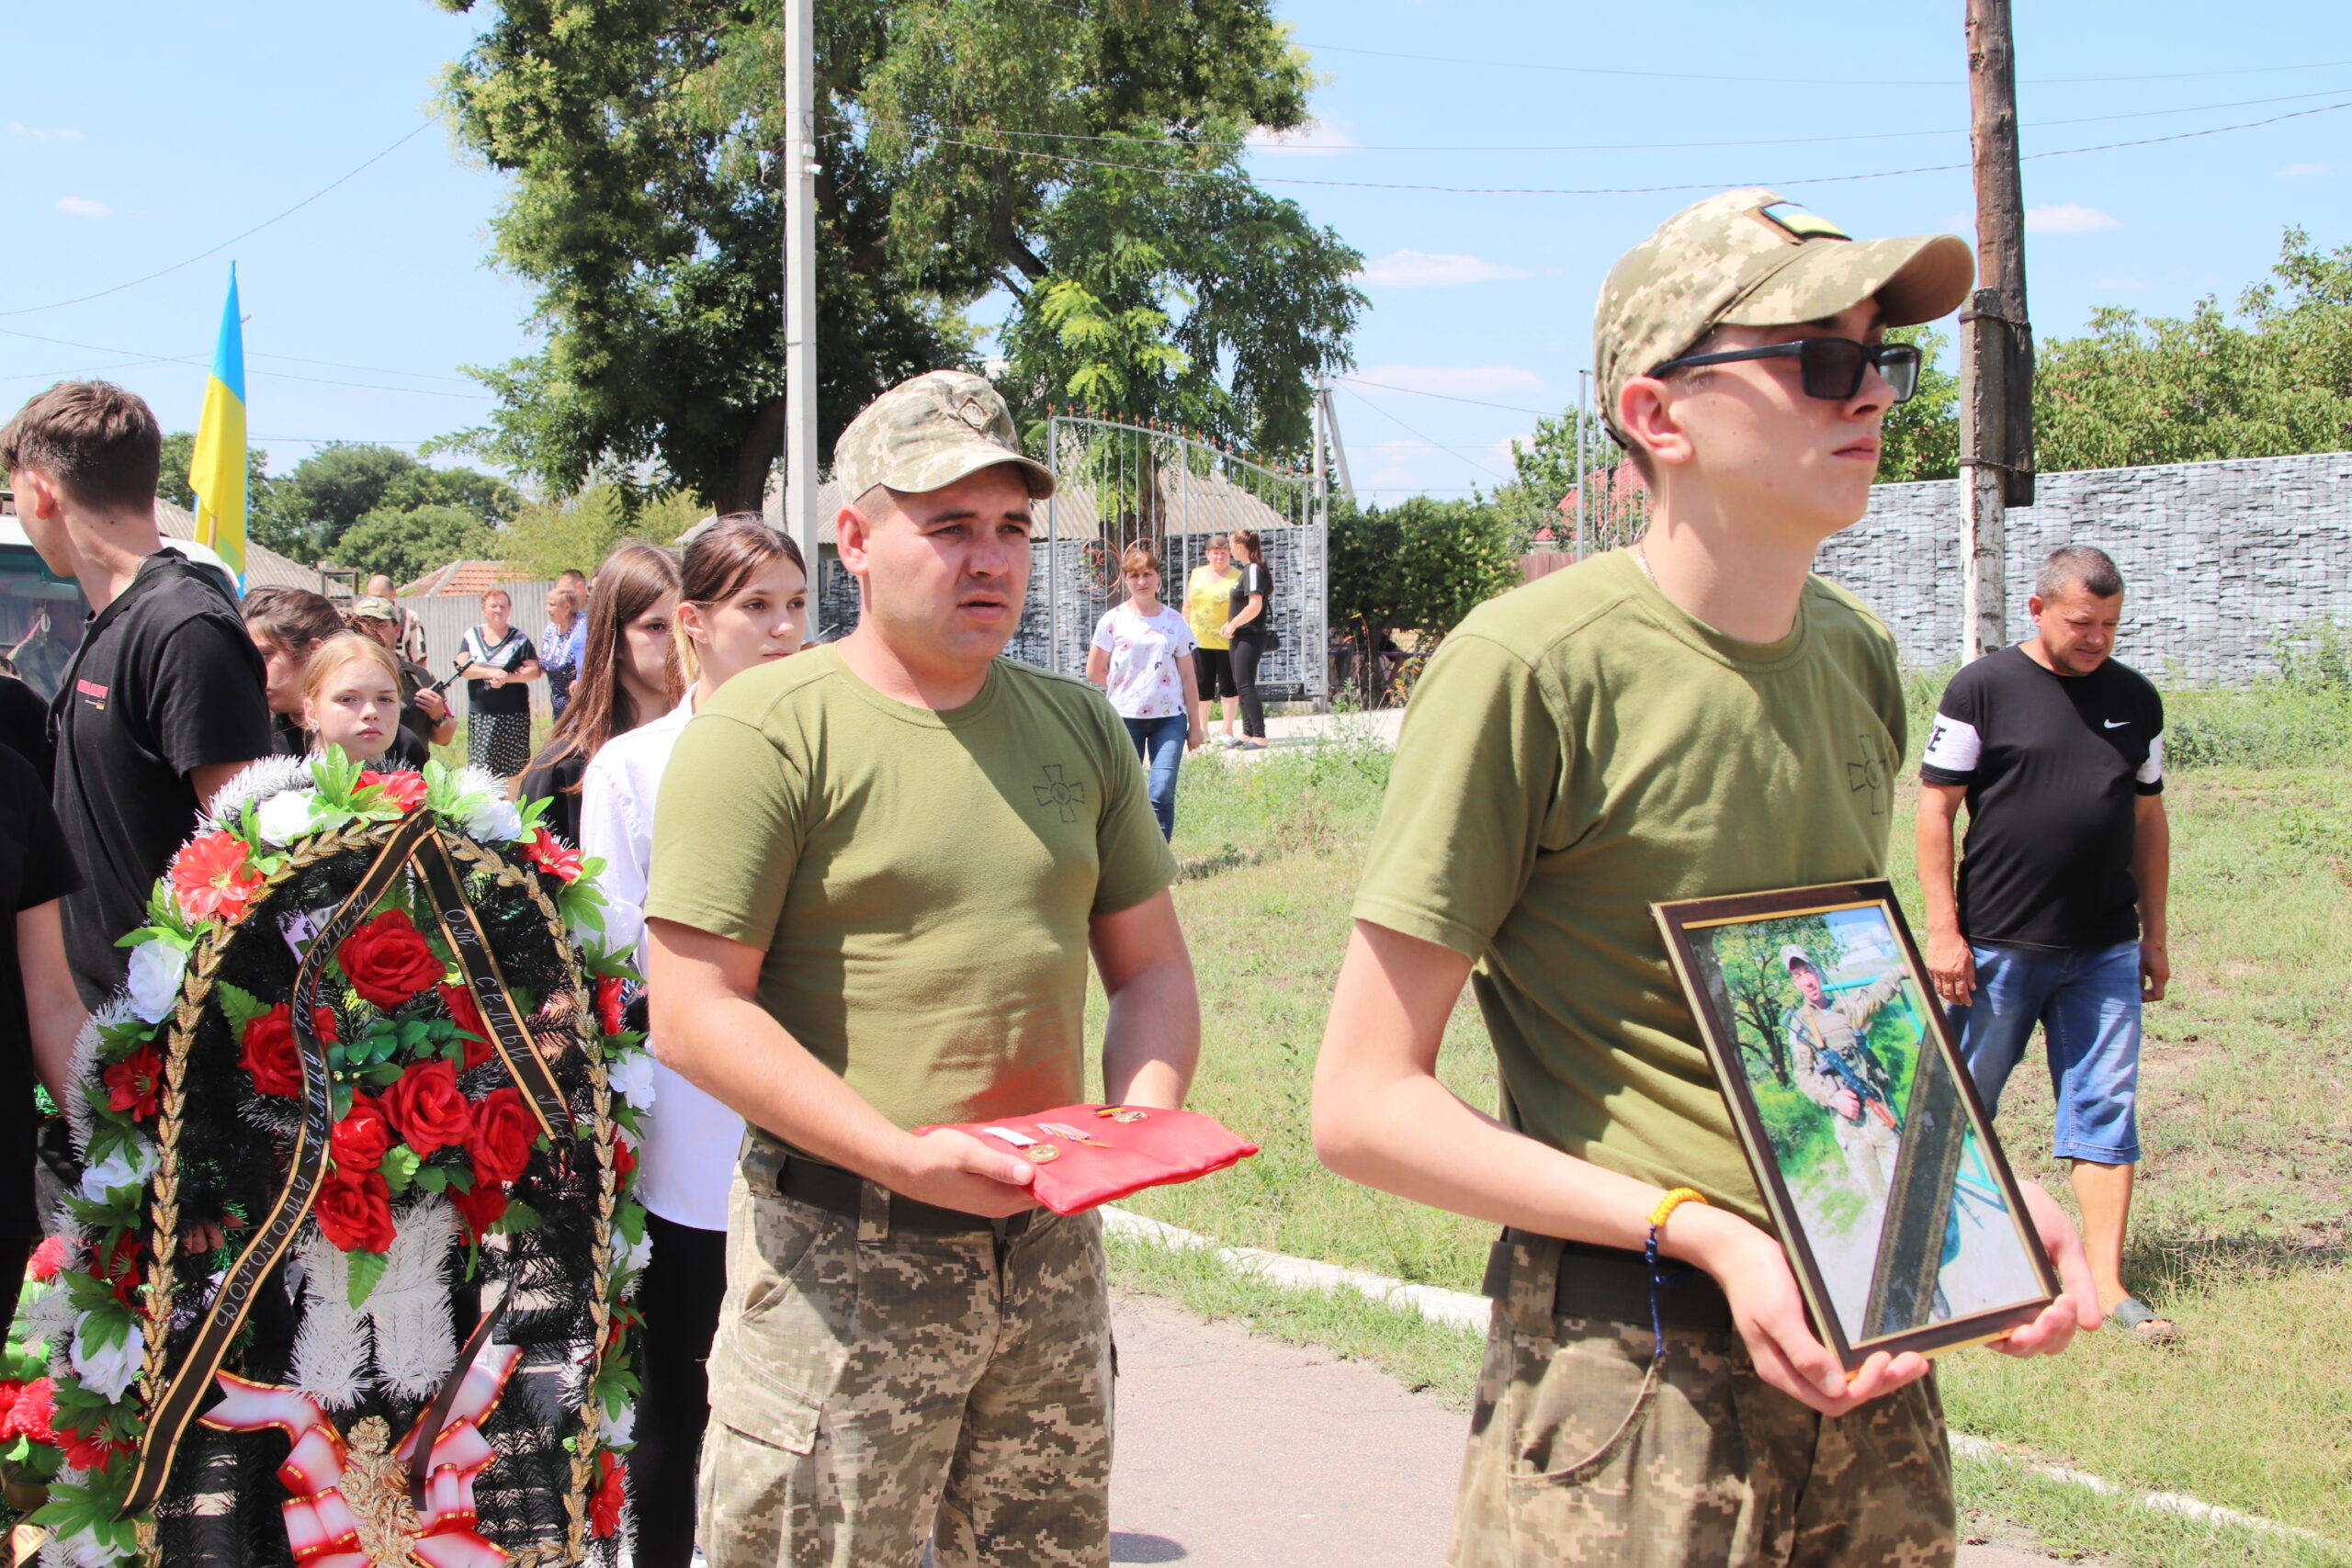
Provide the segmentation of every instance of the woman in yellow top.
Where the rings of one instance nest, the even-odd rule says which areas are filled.
[[[1206,547],[1206,564],[1194,568],[1188,577],[1184,600],[1186,619],[1198,645],[1195,654],[1198,696],[1204,706],[1222,697],[1223,745],[1236,745],[1235,728],[1238,691],[1229,654],[1230,643],[1222,629],[1230,612],[1230,597],[1240,573],[1234,566],[1227,536],[1213,536]]]

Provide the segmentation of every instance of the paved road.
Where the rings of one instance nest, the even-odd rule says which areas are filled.
[[[1158,1299],[1125,1295],[1118,1302],[1115,1319],[1121,1370],[1112,1507],[1114,1564],[1183,1563],[1188,1568],[1436,1568],[1442,1557],[1466,1418],[1429,1395],[1410,1393],[1374,1368],[1256,1336],[1232,1324],[1203,1322]],[[2059,1562],[2019,1543],[1963,1546],[1960,1568],[2058,1568]]]

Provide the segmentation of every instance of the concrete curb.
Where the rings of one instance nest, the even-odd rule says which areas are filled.
[[[1213,1249],[1227,1265],[1287,1289],[1308,1291],[1352,1291],[1380,1303],[1416,1313],[1425,1319],[1447,1326],[1483,1334],[1487,1326],[1492,1303],[1482,1296],[1410,1283],[1377,1274],[1254,1248],[1219,1247],[1204,1235],[1106,1205],[1102,1211],[1106,1232],[1182,1250]]]
[[[1211,1237],[1111,1206],[1102,1208],[1106,1233],[1182,1250],[1210,1249],[1227,1265],[1283,1288],[1305,1291],[1352,1291],[1384,1305],[1414,1312],[1428,1321],[1482,1335],[1487,1327],[1492,1303],[1483,1296],[1414,1284],[1370,1272],[1254,1248],[1218,1247]],[[1948,1435],[1954,1454],[2019,1465],[2042,1477],[2107,1495],[2131,1499],[2150,1511],[2262,1532],[2335,1544],[2318,1533],[2176,1493],[2139,1490],[2085,1472],[2042,1461],[2028,1450],[1955,1430]]]

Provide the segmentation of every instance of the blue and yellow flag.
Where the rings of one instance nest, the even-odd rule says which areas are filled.
[[[207,384],[188,479],[198,501],[196,539],[215,550],[236,576],[242,591],[245,569],[247,437],[241,318],[233,262],[214,361]]]

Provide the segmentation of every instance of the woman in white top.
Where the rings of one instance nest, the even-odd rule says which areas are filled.
[[[1126,547],[1121,561],[1128,598],[1104,614],[1097,624],[1088,661],[1087,680],[1105,687],[1114,710],[1121,716],[1148,768],[1148,794],[1164,837],[1172,838],[1178,772],[1184,749],[1199,749],[1206,737],[1195,675],[1195,638],[1184,616],[1159,602],[1160,563],[1152,545],[1139,541]]]
[[[656,1060],[652,1110],[644,1125],[636,1192],[648,1209],[652,1254],[639,1284],[643,1352],[630,1470],[636,1513],[635,1561],[639,1568],[686,1568],[694,1551],[695,1474],[707,1409],[707,1362],[724,1292],[728,1196],[743,1133],[740,1116]],[[733,676],[799,650],[808,619],[807,580],[797,546],[753,513],[722,517],[694,537],[684,552],[675,629],[688,681],[684,699],[668,714],[607,741],[589,761],[582,785],[580,847],[607,863],[600,885],[628,931],[640,931],[661,778],[678,736],[704,700]]]

